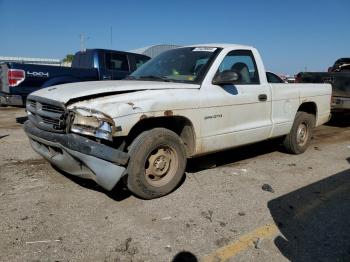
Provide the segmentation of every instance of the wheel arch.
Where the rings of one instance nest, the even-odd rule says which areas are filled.
[[[165,128],[170,130],[176,133],[180,137],[184,144],[186,151],[187,157],[191,156],[195,152],[196,142],[196,136],[194,127],[191,121],[187,117],[181,116],[162,116],[160,117],[151,117],[142,119],[133,126],[128,134],[126,138],[126,142],[129,146],[135,138],[141,133],[148,130],[155,128]]]
[[[300,105],[297,111],[298,112],[305,112],[311,114],[315,116],[315,119],[317,119],[317,114],[318,114],[317,110],[317,106],[315,102],[311,102],[312,101],[308,102],[305,102]]]

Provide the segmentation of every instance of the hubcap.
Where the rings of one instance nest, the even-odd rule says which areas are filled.
[[[148,157],[146,162],[145,173],[145,177],[148,183],[153,186],[158,187],[166,185],[174,176],[176,172],[178,160],[177,161],[177,156],[174,150],[170,147],[166,146],[162,146],[155,149]]]
[[[300,146],[304,146],[306,143],[308,139],[309,132],[308,131],[308,127],[305,123],[301,123],[298,128],[297,133],[297,144]]]

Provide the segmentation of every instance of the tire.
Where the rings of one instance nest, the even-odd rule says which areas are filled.
[[[177,134],[165,128],[155,128],[148,131],[142,132],[132,143],[129,148],[130,161],[127,168],[127,186],[130,191],[139,197],[146,199],[151,199],[163,196],[173,191],[180,182],[184,174],[187,161],[186,152],[183,142]]]
[[[295,154],[300,154],[305,152],[310,143],[312,135],[313,129],[315,126],[315,115],[311,114],[305,112],[299,111],[296,115],[292,128],[289,134],[285,137],[284,142],[284,146],[288,153]]]

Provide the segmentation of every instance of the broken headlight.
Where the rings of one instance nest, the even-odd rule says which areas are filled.
[[[74,108],[72,111],[73,115],[71,123],[71,129],[70,127],[71,132],[81,134],[111,141],[115,129],[115,125],[113,119],[101,112],[92,109],[84,108]]]

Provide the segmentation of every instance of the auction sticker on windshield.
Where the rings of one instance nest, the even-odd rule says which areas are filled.
[[[212,47],[199,47],[195,48],[191,51],[202,51],[209,52],[213,52],[218,48]]]

